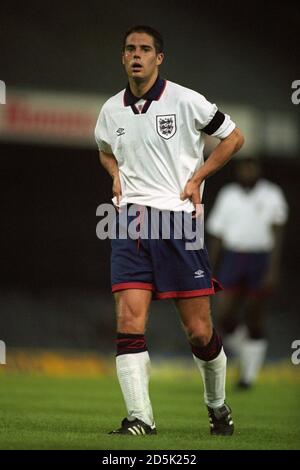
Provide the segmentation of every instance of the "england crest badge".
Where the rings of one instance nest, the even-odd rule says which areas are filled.
[[[168,115],[157,115],[156,118],[156,125],[157,133],[162,137],[165,139],[169,139],[175,135],[177,129],[176,124],[176,115],[174,114],[170,114]]]

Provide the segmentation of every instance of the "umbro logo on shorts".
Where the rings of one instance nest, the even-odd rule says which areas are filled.
[[[194,272],[194,278],[200,278],[204,277],[204,271],[200,269]]]
[[[120,136],[125,134],[125,129],[123,128],[118,128],[116,132],[118,136]]]

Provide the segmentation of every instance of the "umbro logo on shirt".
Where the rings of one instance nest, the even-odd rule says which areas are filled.
[[[118,136],[120,136],[125,134],[125,129],[123,128],[118,128],[116,132]]]
[[[204,271],[200,269],[194,272],[194,278],[200,278],[204,277]]]

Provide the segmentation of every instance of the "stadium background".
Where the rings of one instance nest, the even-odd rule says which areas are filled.
[[[290,217],[287,225],[281,271],[281,287],[268,303],[269,361],[285,361],[289,366],[292,340],[300,338],[298,280],[299,259],[298,240],[299,212],[298,208],[300,168],[299,108],[291,102],[292,82],[300,78],[298,29],[300,25],[299,7],[279,2],[197,2],[151,1],[144,5],[137,1],[107,2],[90,0],[86,2],[1,2],[1,25],[0,32],[1,58],[0,79],[6,83],[6,104],[0,105],[0,182],[1,200],[0,339],[6,343],[8,364],[0,366],[0,373],[16,371],[85,374],[88,370],[95,374],[108,368],[114,353],[114,317],[109,278],[109,242],[96,239],[96,208],[101,203],[110,201],[111,181],[100,166],[92,131],[103,99],[123,88],[126,80],[119,61],[123,32],[135,23],[151,24],[164,34],[166,59],[161,72],[166,78],[197,90],[230,112],[246,133],[247,141],[244,153],[260,155],[263,163],[264,175],[282,186],[290,207]],[[148,341],[152,356],[157,361],[177,358],[190,359],[190,354],[171,302],[153,302],[148,331]],[[230,164],[206,183],[204,204],[207,213],[220,187],[233,178]],[[32,112],[42,112],[48,122],[32,117]],[[84,357],[89,357],[95,368],[79,361]],[[53,115],[61,117],[61,121],[49,124]],[[293,377],[300,374],[296,366],[291,366]]]

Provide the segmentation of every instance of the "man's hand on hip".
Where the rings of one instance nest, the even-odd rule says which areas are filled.
[[[195,208],[195,213],[194,217],[198,217],[201,213],[202,215],[203,209],[201,204],[200,191],[200,184],[192,179],[190,179],[186,184],[184,189],[180,196],[180,199],[183,200],[190,199],[193,204]]]
[[[113,180],[113,184],[112,189],[113,195],[116,199],[117,203],[117,208],[118,208],[122,196],[122,192],[120,178],[118,173],[114,175]]]

